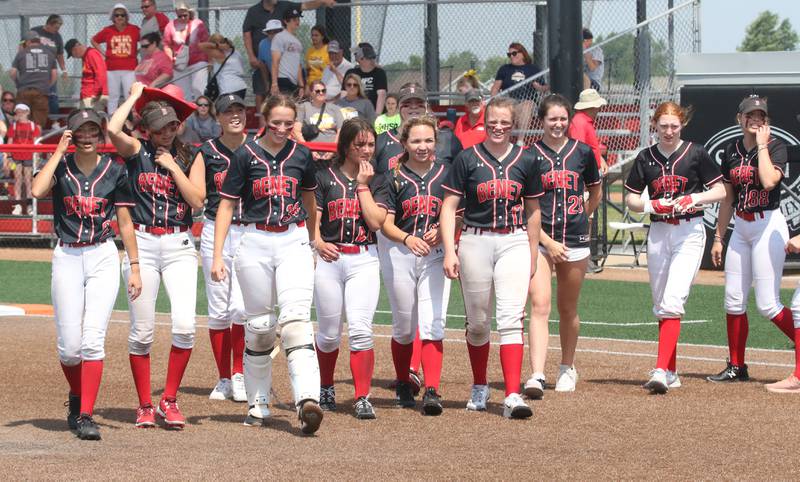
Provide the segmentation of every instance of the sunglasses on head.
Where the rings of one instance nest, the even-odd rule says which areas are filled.
[[[143,9],[152,7],[152,4],[142,4],[141,7]]]
[[[507,53],[507,57],[510,58],[515,56],[520,53],[517,51],[512,51]]]

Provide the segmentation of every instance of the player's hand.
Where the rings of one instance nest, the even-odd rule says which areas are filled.
[[[65,130],[62,135],[57,146],[56,151],[61,155],[66,153],[72,140],[73,134],[72,130]]]
[[[659,199],[649,201],[651,208],[650,212],[660,215],[669,215],[673,214],[675,201],[673,200]]]
[[[136,271],[132,271],[128,277],[127,290],[128,296],[130,301],[137,299],[141,293],[142,289],[142,283],[140,274],[138,270]]]
[[[225,280],[227,276],[227,271],[224,263],[221,258],[214,257],[211,268],[211,276],[213,281],[217,282],[221,282]]]
[[[410,236],[405,239],[404,243],[407,248],[414,254],[419,257],[427,256],[430,252],[430,247],[427,242],[422,239],[415,236]]]
[[[443,267],[445,275],[450,279],[458,279],[460,272],[460,263],[457,255],[454,252],[450,254],[446,253],[443,260]]]
[[[334,243],[329,243],[322,241],[316,241],[316,249],[318,254],[320,258],[327,262],[332,262],[338,260],[340,254],[337,247]]]
[[[335,5],[336,1],[337,0],[321,0],[321,3],[327,7],[331,7]]]
[[[142,94],[146,86],[144,83],[140,82],[137,81],[132,84],[130,91],[130,96],[138,99]]]
[[[441,235],[440,230],[438,225],[434,225],[436,226],[430,228],[427,232],[425,232],[422,239],[431,247],[435,247],[441,243]]]
[[[553,242],[551,245],[546,247],[549,256],[553,262],[557,264],[568,260],[568,256],[569,248],[565,245],[561,243]]]
[[[800,253],[800,236],[795,236],[789,240],[785,248],[787,254],[793,254]]]
[[[764,124],[757,129],[756,134],[756,145],[765,145],[769,142],[770,136],[770,125]]]
[[[254,56],[248,55],[248,61],[250,65],[253,69],[257,69],[260,68],[261,63],[256,56]]]
[[[723,245],[720,240],[715,238],[713,242],[712,247],[710,252],[712,264],[717,268],[721,267],[722,263],[722,257]]]
[[[280,94],[279,86],[276,84],[272,84],[270,88],[270,94],[272,95],[276,95]]]
[[[357,182],[362,185],[368,186],[374,176],[374,169],[371,163],[367,160],[361,160],[359,166],[359,171],[356,178]]]
[[[171,172],[173,172],[180,169],[174,158],[168,149],[164,147],[158,147],[156,151],[155,162],[160,166],[166,169]]]
[[[607,175],[609,167],[605,159],[601,157],[601,164],[599,169],[601,176],[605,177]]]
[[[678,198],[673,207],[676,212],[680,214],[692,213],[696,211],[696,202],[695,198],[693,194],[689,194]]]

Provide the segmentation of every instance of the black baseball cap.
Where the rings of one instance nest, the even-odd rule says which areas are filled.
[[[234,105],[241,105],[242,107],[246,107],[244,100],[240,96],[233,94],[226,94],[219,97],[215,102],[215,109],[218,114],[224,112]]]
[[[742,101],[739,106],[739,114],[746,114],[754,111],[759,110],[763,111],[766,116],[768,113],[767,100],[756,95],[751,95]]]
[[[84,108],[75,110],[69,114],[67,121],[67,127],[74,132],[87,123],[93,123],[102,129],[102,120],[98,112],[93,109],[87,108]]]
[[[290,8],[284,13],[283,18],[284,20],[288,20],[290,19],[303,17],[302,11],[300,9],[296,8]]]
[[[76,39],[74,37],[66,42],[64,49],[66,51],[68,59],[73,57],[72,53],[72,49],[77,45],[81,43]]]

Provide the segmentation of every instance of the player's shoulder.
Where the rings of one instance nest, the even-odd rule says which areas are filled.
[[[315,174],[316,180],[317,178],[318,185],[323,187],[328,184],[334,181],[336,177],[333,167],[321,165],[317,167]]]
[[[709,156],[709,154],[706,148],[703,144],[697,143],[699,142],[685,141],[688,143],[687,150],[687,155],[697,158],[705,158]]]
[[[576,144],[575,148],[577,153],[581,155],[589,155],[589,154],[593,155],[593,151],[589,145],[583,142],[578,140],[573,140]]]
[[[301,158],[305,160],[312,160],[312,151],[306,146],[291,140],[287,142],[290,142],[294,143],[292,156],[295,157]]]

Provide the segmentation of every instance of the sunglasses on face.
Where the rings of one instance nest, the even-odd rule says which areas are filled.
[[[347,83],[346,82],[345,87],[358,87],[358,84],[356,83]]]
[[[143,43],[139,46],[143,49],[149,48],[152,44],[148,43],[147,44]]]
[[[324,89],[314,89],[313,92],[317,94],[322,94],[326,93],[326,89],[322,88]]]
[[[146,9],[152,7],[152,4],[142,4],[141,7],[142,9]]]
[[[6,98],[1,100],[4,102],[12,103],[16,100],[13,98]]]
[[[200,107],[208,107],[211,105],[207,103],[198,103],[197,106]]]
[[[515,56],[520,53],[517,51],[510,51],[512,52],[508,52],[507,55],[508,58],[511,58]]]
[[[127,18],[127,14],[123,13],[116,13],[112,16],[114,16],[114,18]]]
[[[177,17],[180,18],[189,18],[189,14],[187,13],[183,14],[178,14]]]

